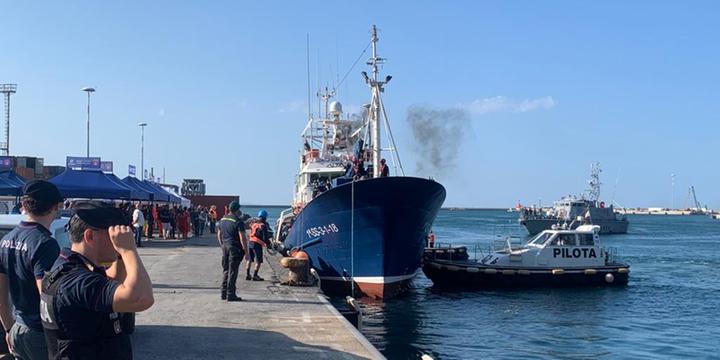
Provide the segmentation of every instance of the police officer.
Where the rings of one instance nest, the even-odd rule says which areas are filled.
[[[43,280],[40,309],[50,359],[132,359],[132,351],[129,336],[123,332],[119,314],[142,311],[151,307],[154,301],[151,282],[137,251],[132,229],[122,211],[114,207],[99,203],[88,202],[75,205],[75,215],[70,219],[69,226],[71,249],[62,249],[60,256]],[[107,271],[101,264],[113,264]]]
[[[60,250],[57,242],[52,236],[49,230],[61,207],[63,199],[56,186],[51,183],[40,180],[33,180],[26,183],[21,201],[26,214],[26,219],[4,237],[0,243],[0,318],[7,333],[6,338],[9,348],[16,359],[47,359],[47,350],[39,311],[41,282],[46,271],[50,269],[57,258]],[[8,300],[8,292],[14,305],[14,320],[11,312],[11,306]]]
[[[266,210],[262,209],[258,213],[257,217],[249,220],[250,228],[250,240],[248,243],[248,258],[246,272],[246,280],[261,281],[265,280],[257,274],[263,261],[263,247],[267,245],[271,237],[270,228],[266,221],[268,214]],[[255,262],[254,272],[252,278],[250,273],[253,262]]]
[[[228,207],[229,213],[222,218],[218,223],[217,239],[222,249],[222,263],[223,273],[221,295],[221,300],[234,301],[241,301],[242,299],[236,295],[236,283],[240,264],[247,251],[247,241],[244,223],[240,218],[240,204],[236,201],[232,201]]]

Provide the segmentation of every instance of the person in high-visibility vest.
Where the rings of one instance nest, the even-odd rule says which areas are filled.
[[[213,204],[210,208],[209,213],[210,233],[214,234],[216,231],[216,223],[218,219],[217,207]]]
[[[246,280],[259,281],[265,280],[257,274],[263,261],[263,247],[267,246],[271,237],[271,232],[270,227],[266,220],[268,215],[267,211],[263,209],[258,212],[258,217],[248,220],[250,231],[248,246],[248,252],[246,274]],[[253,275],[250,274],[253,261],[255,264]]]

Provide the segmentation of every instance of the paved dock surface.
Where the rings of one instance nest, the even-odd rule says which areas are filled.
[[[184,241],[160,240],[146,242],[140,253],[153,281],[155,304],[151,309],[137,315],[137,328],[132,337],[135,359],[371,359],[382,358],[381,354],[319,294],[317,288],[290,287],[279,285],[279,279],[287,272],[277,264],[278,258],[266,258],[260,273],[265,282],[246,281],[243,261],[238,282],[238,294],[245,300],[241,302],[220,301],[221,270],[220,265],[221,251],[215,238],[207,236]]]

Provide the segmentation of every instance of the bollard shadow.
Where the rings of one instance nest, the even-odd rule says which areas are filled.
[[[213,327],[169,326],[149,325],[147,326],[137,326],[132,338],[134,358],[139,359],[256,359],[264,360],[273,359],[368,359],[368,358],[323,346],[311,345],[296,341],[283,334],[272,331]],[[299,332],[304,330],[297,328]]]

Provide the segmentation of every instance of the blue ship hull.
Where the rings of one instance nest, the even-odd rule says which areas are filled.
[[[331,293],[348,292],[354,284],[355,294],[383,298],[391,297],[404,291],[407,284],[420,267],[427,235],[446,196],[446,192],[443,186],[432,180],[410,177],[383,177],[351,182],[333,188],[321,194],[308,203],[296,217],[285,241],[287,247],[303,247],[309,256],[312,267],[320,274],[323,290]]]

